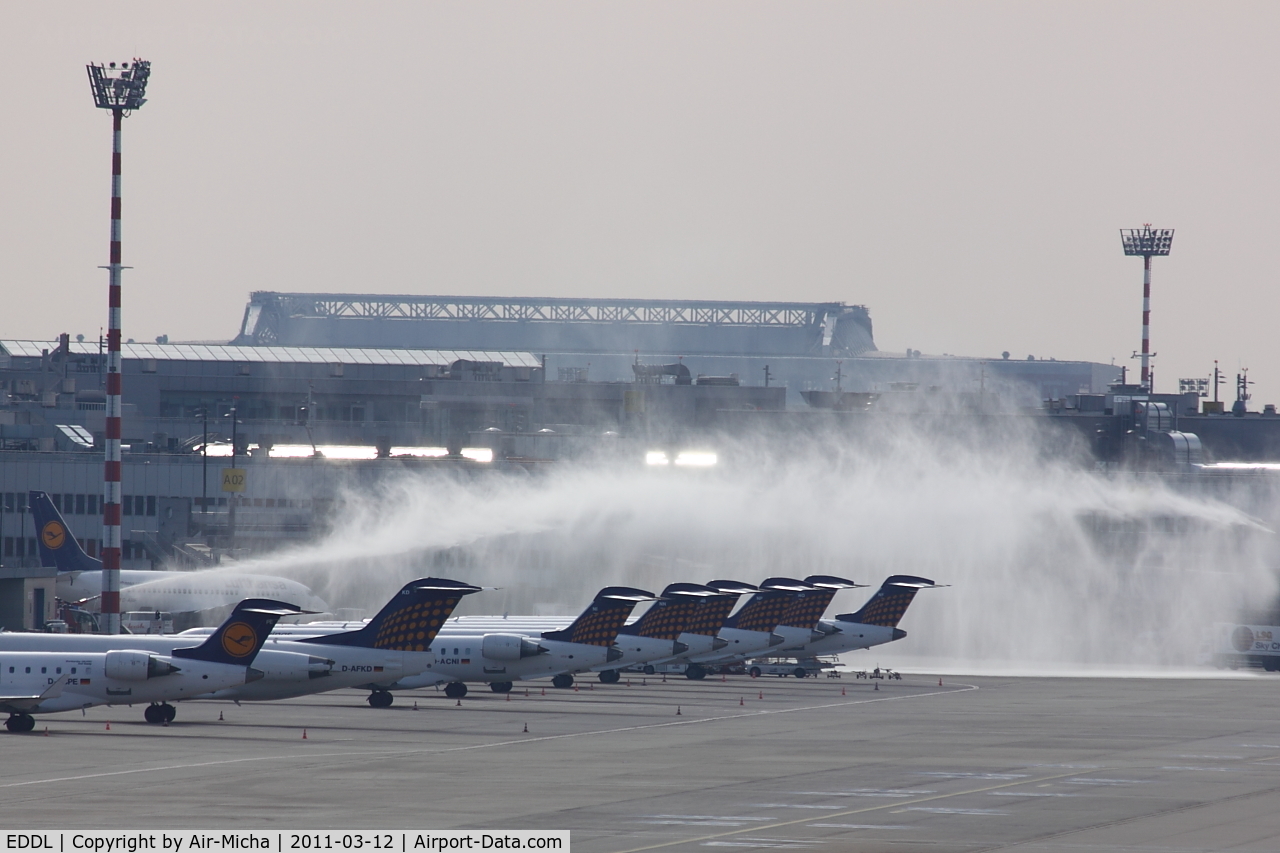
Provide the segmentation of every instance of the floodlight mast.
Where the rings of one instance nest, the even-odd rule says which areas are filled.
[[[145,92],[150,72],[150,62],[136,59],[130,62],[87,65],[87,71],[96,108],[111,110],[113,123],[112,187],[109,273],[105,437],[102,561],[102,590],[100,611],[104,622],[99,628],[109,634],[120,634],[121,501],[122,372],[121,347],[121,127],[124,116],[146,103]]]
[[[1123,249],[1126,256],[1142,256],[1144,260],[1144,283],[1141,360],[1141,385],[1151,391],[1150,350],[1150,303],[1151,281],[1151,257],[1156,256],[1167,256],[1170,252],[1174,229],[1153,229],[1149,223],[1141,229],[1121,229]]]

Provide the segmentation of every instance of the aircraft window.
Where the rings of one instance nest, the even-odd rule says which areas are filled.
[[[71,669],[71,674],[76,674],[77,672],[77,668],[73,667]]]
[[[12,674],[14,673],[15,668],[11,666],[10,668],[9,666],[9,673]]]
[[[47,674],[47,667],[41,667],[41,673],[43,674]]]
[[[470,653],[471,655],[471,650],[468,646],[465,650],[465,653],[469,655]]]
[[[58,666],[55,670],[55,674],[61,674],[62,672],[62,668]]]
[[[453,650],[453,654],[456,655],[460,654],[459,653],[459,649],[458,648],[454,648]]]
[[[25,672],[26,674],[30,674],[31,670],[32,669],[28,666],[29,667],[25,667]]]

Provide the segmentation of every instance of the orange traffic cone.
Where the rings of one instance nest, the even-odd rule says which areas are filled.
[[[845,696],[847,695],[846,690],[847,689],[843,686],[842,685],[841,696]]]
[[[679,716],[682,715],[681,708],[678,704],[677,710],[677,714],[675,715]]]
[[[627,679],[626,684],[627,688],[631,686],[631,680],[629,679]]]
[[[43,735],[46,737],[50,736],[49,735],[49,731],[47,725],[44,729],[44,731]]]
[[[940,677],[938,682],[938,686],[940,687],[943,686],[943,681],[941,677]]]
[[[546,695],[545,688],[544,686],[541,691],[541,695],[544,696]]]
[[[111,730],[111,725],[109,721],[107,721],[106,724],[105,728],[106,732]]]
[[[726,674],[722,673],[722,683],[726,682],[727,678]]]
[[[524,694],[526,698],[530,696],[529,691],[526,687]]]
[[[510,700],[510,692],[507,692],[505,696],[505,700],[509,702]]]
[[[762,691],[760,691],[758,697],[758,699],[763,699],[763,696]]]
[[[877,691],[879,690],[878,681],[877,681],[874,686],[874,690]]]
[[[744,699],[745,698],[740,696],[740,706],[742,706],[745,704]]]
[[[579,692],[579,686],[576,682],[574,685],[574,692]]]
[[[306,740],[308,739],[307,730],[308,729],[304,728],[301,739]]]
[[[528,733],[527,721],[524,725],[523,729],[523,733]]]
[[[223,713],[224,712],[220,711],[218,720],[220,721],[224,721]]]
[[[412,710],[417,711],[418,709],[418,703],[415,699],[414,704]]]
[[[460,698],[456,701],[456,707],[461,707],[461,703]]]

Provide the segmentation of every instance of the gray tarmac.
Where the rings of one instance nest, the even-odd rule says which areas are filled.
[[[42,716],[31,735],[1,735],[0,823],[7,829],[570,829],[576,853],[670,850],[986,851],[1280,851],[1280,677],[1175,679],[961,677],[907,674],[901,681],[872,682],[847,675],[840,679],[647,679],[566,691],[521,684],[510,698],[475,689],[459,705],[434,690],[400,694],[392,709],[371,710],[360,692],[345,691],[273,704],[184,703],[168,728],[144,724],[141,706]]]

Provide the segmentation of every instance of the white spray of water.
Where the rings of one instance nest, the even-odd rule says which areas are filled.
[[[1273,497],[1246,513],[1229,502],[1173,490],[1161,478],[1103,474],[1073,462],[1054,461],[1032,431],[977,443],[969,436],[940,437],[897,425],[874,436],[737,445],[712,469],[649,468],[600,462],[568,464],[533,478],[500,474],[469,478],[406,475],[368,491],[346,493],[334,530],[316,545],[259,561],[256,567],[309,583],[335,606],[374,609],[405,580],[432,573],[503,589],[470,597],[460,612],[576,612],[605,584],[625,584],[656,590],[670,582],[835,574],[876,586],[890,574],[919,574],[951,587],[919,594],[901,625],[910,637],[873,653],[899,665],[925,660],[952,668],[1091,671],[1121,664],[1151,668],[1194,664],[1210,622],[1234,619],[1241,605],[1270,603],[1277,591],[1274,536],[1255,517],[1273,515]],[[873,590],[841,592],[829,614],[856,610]]]

